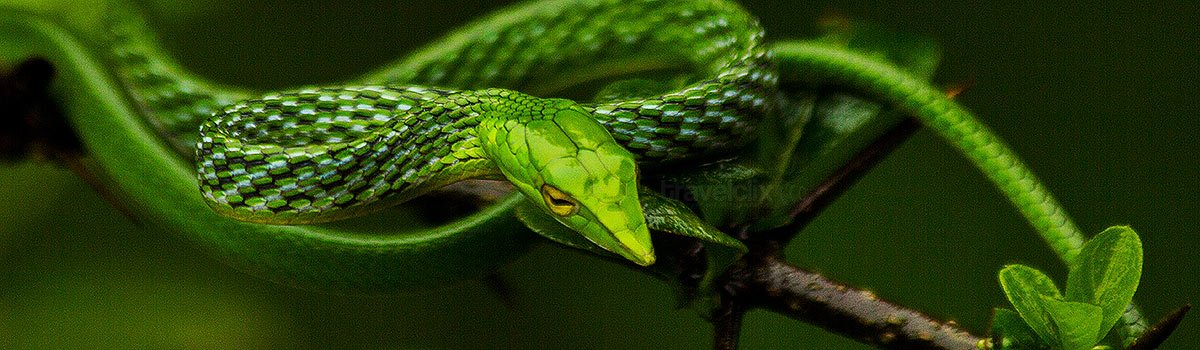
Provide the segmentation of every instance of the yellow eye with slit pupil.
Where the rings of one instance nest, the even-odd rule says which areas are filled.
[[[546,184],[541,187],[541,193],[546,204],[550,211],[556,215],[563,217],[573,215],[578,212],[578,205],[575,200],[565,193],[550,185]]]

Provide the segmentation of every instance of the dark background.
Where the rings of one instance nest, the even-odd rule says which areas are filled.
[[[478,281],[440,290],[373,298],[320,295],[276,285],[235,272],[169,233],[142,229],[116,212],[75,177],[53,166],[29,163],[0,167],[0,348],[118,348],[704,348],[710,346],[710,326],[690,310],[676,310],[670,288],[646,276],[553,245],[542,245],[501,271],[511,281],[518,305],[508,309]],[[1086,232],[1095,233],[1113,224],[1131,224],[1143,237],[1146,255],[1145,273],[1136,299],[1154,319],[1177,306],[1200,301],[1198,206],[1200,81],[1200,7],[1193,1],[1104,2],[1083,6],[1066,1],[966,2],[913,1],[871,2],[829,1],[796,3],[744,1],[746,7],[761,18],[772,40],[811,36],[816,18],[831,13],[933,38],[944,46],[944,59],[936,80],[941,83],[975,82],[960,100],[1005,138],[1050,187]],[[983,334],[993,307],[1007,305],[994,275],[1005,264],[1018,262],[1041,268],[1062,283],[1066,271],[1008,203],[962,158],[930,133],[922,131],[837,203],[789,248],[791,261]],[[373,0],[352,4],[277,0],[253,2],[220,1],[203,5],[157,4],[153,19],[169,46],[189,68],[229,83],[264,88],[335,81],[383,64],[461,23],[501,5],[488,1],[435,3]],[[765,312],[750,313],[742,339],[745,349],[814,349],[863,347],[807,325]],[[1200,320],[1193,314],[1166,346],[1179,349],[1200,344]]]

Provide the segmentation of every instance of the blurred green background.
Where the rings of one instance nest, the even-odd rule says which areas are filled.
[[[446,289],[372,298],[321,295],[272,284],[232,270],[169,233],[143,229],[123,217],[68,172],[46,164],[0,165],[0,348],[354,348],[377,349],[440,348],[709,348],[711,327],[690,310],[677,310],[669,287],[643,275],[572,251],[545,244],[501,271],[511,282],[517,305],[508,308],[477,281]],[[1185,303],[1200,301],[1200,237],[1193,231],[1200,218],[1200,161],[1197,134],[1200,130],[1200,5],[1193,1],[1103,2],[1082,6],[1072,1],[961,2],[915,1],[873,2],[830,1],[790,4],[777,1],[743,1],[760,18],[773,39],[810,36],[820,15],[835,14],[933,38],[944,46],[944,59],[936,81],[975,83],[960,100],[1010,142],[1090,234],[1114,224],[1131,224],[1144,238],[1146,271],[1136,299],[1153,318]],[[1062,282],[1066,272],[1025,223],[967,162],[928,132],[921,132],[838,202],[788,249],[791,261],[981,333],[987,327],[992,307],[1006,305],[994,275],[1003,264],[1019,262],[1043,269]],[[335,81],[383,64],[467,20],[501,6],[493,1],[420,2],[368,0],[356,4],[280,0],[179,5],[162,0],[154,8],[154,24],[187,67],[229,83],[266,88]],[[864,348],[855,343],[770,313],[751,312],[741,339],[745,349]],[[1193,315],[1165,346],[1180,349],[1200,345],[1200,321]]]

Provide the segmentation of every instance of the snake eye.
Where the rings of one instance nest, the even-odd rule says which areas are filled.
[[[541,193],[546,204],[550,211],[556,215],[563,217],[573,215],[578,212],[578,205],[575,200],[565,193],[555,187],[548,184],[544,184],[541,189]]]

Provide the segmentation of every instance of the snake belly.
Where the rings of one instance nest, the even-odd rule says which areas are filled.
[[[755,20],[736,5],[721,1],[638,2],[594,1],[567,1],[552,3],[537,2],[516,6],[464,27],[384,71],[369,75],[352,85],[292,90],[241,101],[224,108],[202,126],[196,154],[202,192],[219,213],[246,221],[273,223],[308,223],[329,221],[374,211],[451,183],[472,178],[494,178],[499,174],[491,160],[481,154],[471,127],[479,122],[479,112],[512,102],[485,98],[494,90],[465,90],[492,86],[549,93],[572,86],[651,70],[686,69],[689,83],[658,95],[579,104],[642,164],[696,160],[743,145],[757,122],[773,110],[777,78],[771,54],[761,42],[763,32]],[[169,79],[156,78],[153,70],[142,70],[132,82],[134,90],[156,89],[158,96],[171,96]],[[180,110],[178,97],[170,103],[144,103],[144,108]],[[225,96],[201,96],[205,107]],[[176,126],[191,123],[179,113],[174,113]],[[132,62],[145,63],[153,59],[141,58]]]

